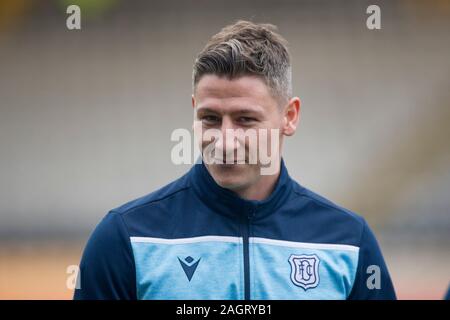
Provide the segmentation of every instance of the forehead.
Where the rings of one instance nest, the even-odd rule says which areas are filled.
[[[226,108],[227,110],[238,109],[241,107],[248,109],[266,109],[275,106],[276,102],[273,98],[268,87],[262,79],[256,76],[243,76],[231,80],[225,77],[220,77],[216,75],[204,75],[199,81],[196,88],[195,95],[198,110],[204,107],[213,108]]]

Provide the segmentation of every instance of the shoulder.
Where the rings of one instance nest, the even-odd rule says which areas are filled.
[[[360,215],[350,210],[338,205],[326,198],[316,193],[311,190],[299,185],[298,183],[295,183],[294,189],[294,193],[316,209],[321,209],[329,215],[341,217],[347,220],[351,223],[354,223],[363,227],[365,223],[365,219]]]
[[[113,209],[110,211],[118,214],[122,216],[147,207],[156,205],[162,202],[169,201],[181,194],[185,193],[190,189],[190,185],[189,180],[186,174],[181,177],[154,191],[148,194],[143,196],[127,202]]]
[[[365,219],[360,215],[335,203],[320,195],[302,186],[295,182],[293,187],[294,197],[294,202],[302,216],[308,225],[314,226],[318,226],[326,232],[322,233],[321,237],[323,237],[322,241],[336,241],[358,246],[360,246],[363,234],[368,227]]]
[[[187,202],[192,199],[191,192],[191,185],[188,172],[181,177],[151,193],[128,202],[113,209],[109,213],[109,215],[116,215],[123,225],[129,237],[138,236],[157,236],[164,237],[171,233],[173,227],[173,223],[182,212]]]

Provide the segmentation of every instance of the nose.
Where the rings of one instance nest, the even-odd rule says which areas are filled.
[[[216,140],[215,147],[216,152],[223,154],[223,160],[230,159],[234,159],[235,153],[240,147],[239,139],[237,139],[234,133],[234,129],[235,129],[231,120],[225,117],[222,119],[221,134],[222,132],[220,139]]]

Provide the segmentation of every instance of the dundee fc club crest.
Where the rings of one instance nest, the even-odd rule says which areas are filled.
[[[302,287],[305,291],[310,288],[315,288],[319,283],[319,265],[320,261],[317,255],[298,255],[292,254],[289,259],[291,267],[291,279],[293,283],[297,286]]]

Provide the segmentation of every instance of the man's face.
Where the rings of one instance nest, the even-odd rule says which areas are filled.
[[[258,181],[261,175],[260,147],[262,143],[267,145],[264,151],[269,156],[279,158],[284,117],[283,110],[271,94],[270,90],[261,78],[254,76],[244,76],[232,80],[214,75],[205,75],[199,81],[192,99],[195,114],[194,131],[203,133],[200,141],[203,157],[210,173],[214,179],[220,186],[233,190],[243,189]],[[277,142],[275,150],[271,150],[271,129],[276,129],[280,131],[272,131]],[[250,140],[250,134],[245,137],[242,132],[257,132],[257,142]],[[220,134],[220,139],[211,139],[211,135],[204,134],[209,130]],[[267,138],[261,139],[260,131],[267,131]],[[234,137],[228,134],[232,131],[242,133]],[[250,155],[257,155],[257,161],[250,161]],[[227,158],[234,160],[233,164],[228,164]],[[240,156],[244,150],[245,157]]]

